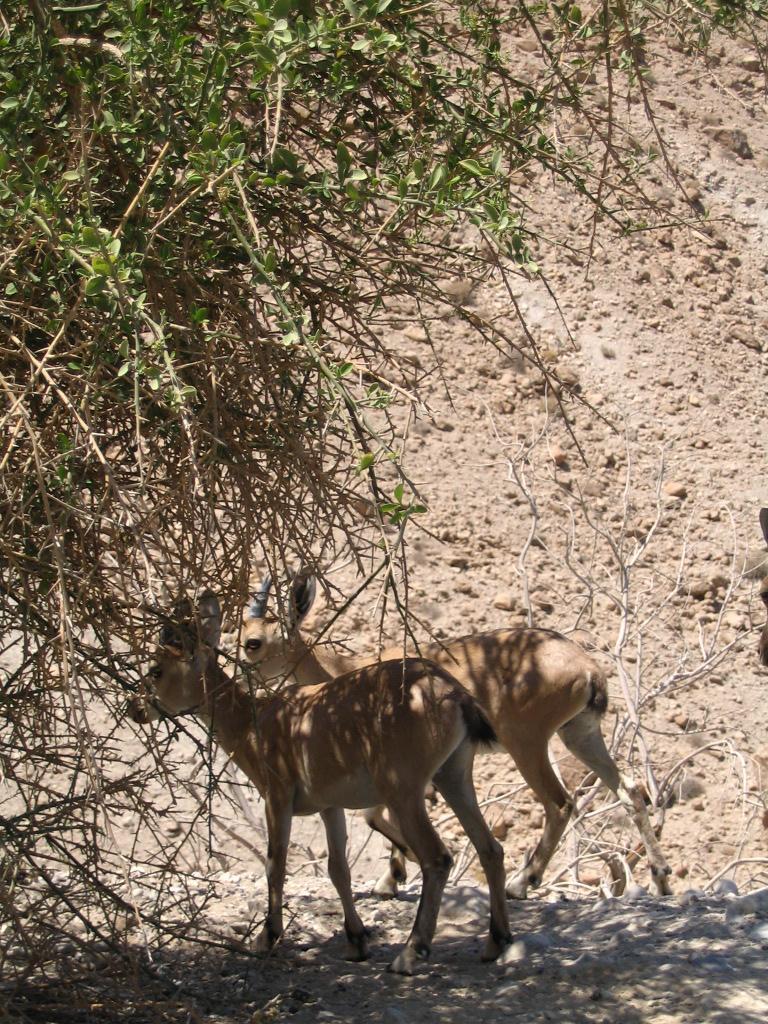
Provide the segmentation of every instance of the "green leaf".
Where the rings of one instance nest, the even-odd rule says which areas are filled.
[[[490,172],[488,169],[483,167],[476,161],[472,159],[467,159],[459,161],[459,166],[476,177],[486,177]]]
[[[91,226],[84,226],[82,233],[82,240],[85,245],[91,247],[99,247],[102,241],[102,237],[98,229]]]
[[[106,281],[104,277],[100,276],[93,276],[86,281],[85,292],[86,296],[93,296],[101,294],[104,290],[106,285]]]
[[[336,151],[336,161],[340,180],[342,181],[346,178],[352,163],[352,157],[350,152],[344,144],[340,142],[337,146]]]
[[[106,260],[101,257],[95,257],[92,261],[92,268],[95,275],[101,275],[106,277],[110,275],[112,271],[112,266],[108,260]]]

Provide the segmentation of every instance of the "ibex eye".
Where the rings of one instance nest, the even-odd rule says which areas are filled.
[[[258,639],[248,639],[245,644],[245,648],[248,650],[258,650],[262,645],[262,641]]]

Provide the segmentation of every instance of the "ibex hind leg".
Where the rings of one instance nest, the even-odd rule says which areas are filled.
[[[506,747],[512,755],[522,776],[542,805],[545,813],[545,828],[533,853],[528,856],[520,871],[506,885],[506,896],[511,899],[527,899],[528,888],[536,888],[540,885],[543,874],[562,836],[573,810],[573,800],[556,775],[550,763],[547,742],[533,748],[529,742],[524,748],[521,744],[504,742]]]
[[[410,935],[401,951],[390,965],[389,970],[395,973],[411,975],[418,960],[428,958],[430,952],[443,892],[453,859],[429,820],[422,797],[419,793],[415,799],[411,796],[392,800],[391,804],[408,846],[414,853],[421,867],[423,879],[421,895],[414,925]]]
[[[368,933],[361,920],[354,905],[349,867],[346,853],[347,833],[344,811],[338,807],[320,812],[325,827],[328,844],[328,868],[329,876],[340,897],[344,914],[344,926],[347,939],[345,958],[352,961],[361,961],[367,959],[368,955],[367,939]]]
[[[383,805],[365,810],[365,819],[369,827],[381,834],[392,843],[388,868],[376,882],[373,891],[377,895],[383,898],[394,898],[397,894],[398,886],[407,880],[406,858],[416,863],[417,859],[412,850],[409,849],[395,818],[390,810],[388,820]]]
[[[597,775],[600,780],[615,794],[631,816],[639,833],[647,854],[655,887],[660,895],[671,895],[669,878],[671,870],[663,854],[649,817],[642,793],[636,782],[628,776],[622,777],[615,762],[605,744],[600,725],[600,717],[588,708],[560,728],[558,732],[567,749]]]

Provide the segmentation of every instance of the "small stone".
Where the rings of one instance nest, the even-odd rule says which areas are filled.
[[[408,339],[415,342],[426,342],[428,339],[427,333],[423,327],[419,325],[412,325],[405,328],[402,333]]]
[[[749,551],[746,558],[743,573],[750,578],[761,578],[768,575],[768,551],[764,548],[756,548]]]
[[[538,829],[543,827],[545,818],[544,811],[539,807],[535,807],[531,809],[529,817],[531,828]]]
[[[680,499],[685,499],[688,493],[686,485],[680,481],[668,480],[663,485],[663,491],[667,496]]]
[[[714,892],[720,895],[732,895],[736,896],[740,893],[737,884],[732,879],[726,878],[720,878],[714,887]]]
[[[684,907],[690,906],[694,904],[705,897],[705,893],[701,889],[691,888],[681,893],[677,898],[679,904]]]
[[[752,915],[763,915],[768,914],[768,888],[763,888],[747,895],[735,898],[726,906],[726,920]]]
[[[503,819],[499,820],[492,826],[491,831],[493,835],[497,840],[502,841],[507,838],[508,830],[508,826],[505,821]]]
[[[527,950],[524,942],[520,940],[516,940],[506,948],[499,958],[499,963],[503,965],[521,962],[527,957]]]
[[[636,883],[628,885],[623,895],[624,902],[636,902],[648,896],[648,889]]]
[[[725,149],[733,153],[741,159],[753,159],[754,155],[749,144],[746,134],[742,130],[733,128],[727,128],[716,126],[707,130],[713,140],[719,143]]]
[[[404,362],[419,369],[423,368],[420,356],[415,350],[402,350],[399,354],[400,359]]]
[[[382,1015],[383,1024],[406,1024],[411,1018],[401,1009],[390,1004],[385,1006]]]
[[[440,282],[440,287],[443,293],[455,302],[459,304],[466,303],[475,287],[475,283],[473,280],[464,278],[455,278],[451,279],[446,279]]]
[[[760,341],[755,335],[751,329],[743,325],[736,324],[730,327],[728,331],[728,339],[737,341],[754,351],[761,351],[761,345]]]
[[[616,358],[616,352],[614,348],[606,343],[601,343],[601,352],[604,358],[612,360]]]
[[[600,480],[594,477],[587,480],[582,486],[582,493],[588,497],[601,497],[605,491],[605,484]]]
[[[558,468],[567,468],[569,461],[569,457],[567,452],[563,448],[558,445],[553,445],[551,449],[551,456],[554,463]]]
[[[586,871],[581,873],[580,874],[579,881],[584,885],[595,888],[600,884],[601,878],[599,874]]]
[[[492,602],[494,607],[506,611],[515,611],[518,607],[518,600],[516,595],[511,591],[504,591],[497,594]]]

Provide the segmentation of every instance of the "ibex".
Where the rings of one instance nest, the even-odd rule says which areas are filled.
[[[423,871],[422,893],[411,935],[389,968],[396,973],[411,974],[417,959],[429,956],[444,886],[453,860],[429,820],[422,795],[431,779],[454,811],[478,853],[490,890],[490,929],[482,959],[494,960],[511,940],[505,900],[503,850],[491,834],[477,804],[472,779],[475,744],[495,741],[494,732],[480,708],[444,669],[418,658],[391,660],[350,672],[331,682],[289,687],[257,699],[238,686],[217,663],[221,616],[218,598],[209,591],[201,596],[195,614],[189,602],[179,603],[174,616],[161,630],[159,646],[140,693],[129,705],[129,717],[142,724],[166,715],[196,714],[209,725],[219,745],[253,782],[264,799],[268,838],[268,911],[256,950],[268,952],[283,934],[282,904],[287,851],[293,815],[321,814],[327,835],[329,876],[341,899],[347,943],[346,958],[357,961],[368,957],[367,932],[355,908],[346,853],[346,827],[343,809],[382,804],[391,809],[403,836],[391,835],[412,850]]]
[[[525,899],[530,887],[536,888],[573,811],[573,801],[552,768],[548,752],[548,742],[556,731],[570,752],[588,767],[614,793],[633,818],[647,853],[654,883],[659,894],[669,895],[669,869],[649,819],[641,790],[631,778],[621,775],[605,744],[599,723],[607,707],[607,679],[598,664],[576,643],[552,630],[537,628],[508,628],[459,638],[443,644],[431,644],[418,652],[450,673],[475,698],[487,715],[501,744],[513,758],[521,774],[545,808],[545,825],[542,837],[506,890],[508,898]],[[283,599],[285,628],[267,605],[272,583],[268,576],[250,602],[243,631],[244,657],[266,677],[290,676],[300,683],[324,681],[369,659],[322,654],[304,641],[299,628],[314,600],[316,586],[313,577],[297,573]],[[390,867],[374,887],[380,895],[394,895],[406,872],[401,850],[393,850]],[[371,808],[365,813],[370,826],[387,834],[381,808]]]
[[[761,633],[759,644],[759,656],[762,665],[768,666],[768,621]],[[760,523],[766,544],[768,544],[768,508],[761,508],[760,513]],[[760,590],[760,596],[768,612],[768,575],[765,575],[761,581]]]

